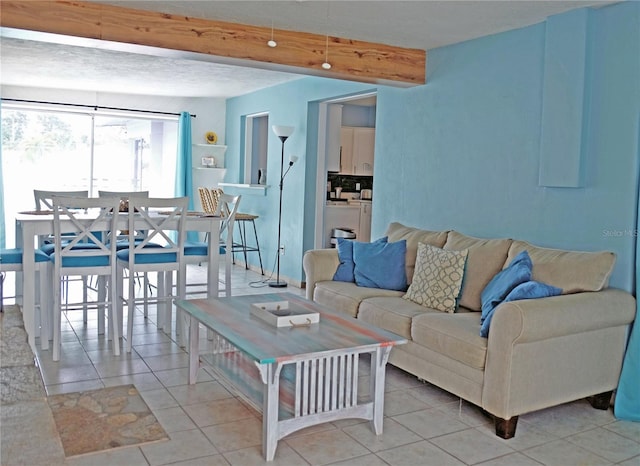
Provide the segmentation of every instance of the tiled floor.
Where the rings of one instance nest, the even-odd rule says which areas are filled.
[[[339,464],[344,465],[523,465],[640,465],[640,424],[616,420],[611,411],[596,411],[584,400],[521,416],[515,438],[505,441],[495,436],[492,422],[473,406],[396,368],[387,366],[384,433],[376,438],[367,422],[352,420],[329,423],[300,431],[280,441],[273,465]],[[187,354],[168,336],[156,328],[154,311],[145,322],[141,313],[135,319],[134,352],[114,358],[103,337],[98,337],[94,321],[84,326],[80,310],[69,313],[63,329],[63,350],[60,363],[52,362],[50,351],[37,352],[47,393],[51,394],[133,383],[170,436],[170,441],[110,451],[66,460],[66,465],[252,465],[264,463],[261,454],[261,416],[238,400],[205,368],[200,369],[197,385],[187,385]],[[265,293],[274,290],[259,284],[264,277],[235,266],[233,274],[233,294]],[[11,435],[51,435],[36,427],[36,418],[25,417],[23,427],[15,431],[2,427],[3,445]],[[42,438],[42,464],[61,464],[46,450],[51,443]],[[31,452],[28,464],[37,464],[38,452]],[[289,287],[288,292],[303,293],[300,289]],[[195,267],[190,273],[204,274]]]

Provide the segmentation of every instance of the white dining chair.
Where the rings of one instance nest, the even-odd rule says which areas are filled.
[[[128,210],[129,199],[133,197],[140,198],[149,198],[149,191],[118,191],[98,190],[98,197],[116,197],[120,199],[120,212]],[[142,287],[144,294],[144,315],[146,319],[148,316],[148,301],[147,301],[149,293],[152,289],[152,286],[146,273],[143,273],[141,277],[137,275],[132,278],[139,284],[142,277]],[[118,232],[116,249],[121,250],[129,247],[129,239],[126,230]],[[141,241],[145,235],[145,231],[136,231],[136,241]]]
[[[25,277],[26,279],[35,280],[39,283],[38,292],[36,299],[36,310],[39,311],[40,327],[40,338],[41,349],[46,350],[49,348],[49,342],[51,323],[51,293],[50,289],[51,277],[51,273],[49,256],[40,250],[36,248],[34,257],[35,263],[35,269],[37,276],[33,277]],[[0,273],[12,272],[19,273],[23,273],[23,252],[22,248],[2,248],[0,251]],[[0,283],[0,311],[3,311],[4,292],[3,285]]]
[[[188,197],[170,198],[130,198],[129,203],[128,224],[129,248],[117,252],[118,262],[118,294],[121,298],[119,302],[126,302],[128,312],[127,317],[126,351],[131,353],[136,303],[142,301],[136,298],[133,280],[129,280],[126,298],[123,292],[124,271],[128,271],[130,277],[138,273],[156,272],[158,277],[157,284],[157,295],[155,299],[148,298],[144,301],[154,301],[157,305],[158,320],[171,320],[173,281],[174,271],[177,276],[177,293],[180,298],[180,293],[184,288],[183,284],[184,277],[183,273],[185,232],[185,223],[188,201]],[[136,230],[142,230],[147,233],[142,241],[135,242]]]
[[[220,193],[216,202],[216,208],[214,215],[222,216],[219,238],[219,255],[232,254],[233,238],[234,227],[238,209],[242,195],[235,196],[223,193]],[[199,264],[207,261],[208,255],[208,241],[196,241],[198,242],[187,241],[185,244],[185,264]],[[231,296],[231,260],[225,260],[225,275],[224,279],[225,289],[225,296]],[[203,284],[197,283],[190,284],[185,281],[185,287],[192,286],[203,286]]]
[[[120,355],[118,312],[116,312],[116,295],[114,291],[116,280],[116,241],[112,241],[117,234],[117,227],[119,198],[86,198],[53,196],[54,232],[54,251],[49,257],[53,265],[53,361],[60,360],[61,319],[63,306],[66,310],[76,309],[79,304],[84,309],[90,306],[98,308],[98,333],[104,333],[105,307],[108,309],[109,333],[115,355]],[[90,303],[84,286],[82,303],[61,303],[61,286],[65,277],[74,276],[88,277],[94,275],[107,276],[105,301],[97,300]],[[65,235],[70,229],[72,237]]]

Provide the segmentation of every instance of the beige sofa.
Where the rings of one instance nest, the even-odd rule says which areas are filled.
[[[625,291],[607,287],[616,256],[609,252],[588,253],[541,248],[521,241],[506,239],[482,239],[467,236],[455,231],[426,231],[392,222],[386,233],[389,242],[407,240],[406,269],[408,284],[412,280],[418,242],[453,250],[469,249],[459,303],[455,313],[447,313],[427,308],[402,298],[405,292],[361,287],[356,284],[331,280],[339,264],[337,249],[308,250],[303,259],[308,298],[405,337],[410,343],[392,349],[389,362],[480,407],[495,418],[496,435],[510,439],[515,433],[518,415],[586,397],[595,408],[608,409],[612,393],[617,386],[622,363],[627,331],[635,316],[635,298]],[[533,264],[532,279],[562,288],[564,294],[553,297],[504,302],[495,309],[488,338],[480,337],[481,293],[493,276],[505,267],[523,249],[527,249]]]

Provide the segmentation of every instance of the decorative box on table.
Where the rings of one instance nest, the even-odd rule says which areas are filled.
[[[251,314],[256,317],[276,327],[289,327],[306,326],[319,322],[319,313],[300,307],[294,305],[290,305],[289,301],[273,301],[262,303],[253,303],[251,309]]]

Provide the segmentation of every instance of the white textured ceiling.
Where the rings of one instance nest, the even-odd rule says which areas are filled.
[[[121,6],[210,19],[336,36],[426,50],[542,22],[549,16],[585,6],[600,6],[616,2],[606,1],[528,1],[522,0],[430,1],[426,0],[404,1],[269,1],[128,0],[124,1],[97,1]],[[197,97],[231,97],[299,78],[300,75],[212,63],[211,58],[188,54],[184,58],[174,52],[165,56],[131,52],[121,45],[114,51],[109,44],[82,46],[27,40],[4,29],[0,43],[0,84],[150,95]]]

